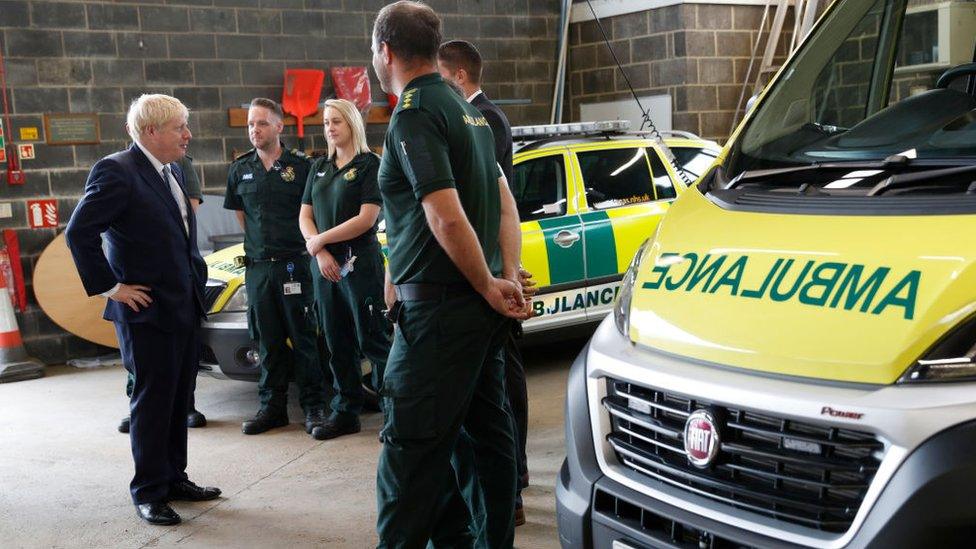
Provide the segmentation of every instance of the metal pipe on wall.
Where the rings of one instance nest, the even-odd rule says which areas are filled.
[[[560,29],[557,65],[550,118],[550,123],[554,124],[562,122],[564,96],[566,77],[570,21],[572,5],[572,0],[561,0]]]

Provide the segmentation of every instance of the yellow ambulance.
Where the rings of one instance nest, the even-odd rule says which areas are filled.
[[[836,0],[767,87],[707,174],[673,203],[654,234],[639,248],[624,278],[613,313],[599,327],[570,372],[567,397],[566,458],[556,480],[559,533],[562,546],[576,548],[723,547],[969,547],[976,536],[976,320],[976,3],[891,0]]]

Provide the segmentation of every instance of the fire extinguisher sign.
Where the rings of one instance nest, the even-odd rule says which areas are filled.
[[[58,224],[58,207],[56,199],[46,199],[44,200],[32,200],[27,202],[27,214],[29,226],[33,229],[46,228],[57,228]]]

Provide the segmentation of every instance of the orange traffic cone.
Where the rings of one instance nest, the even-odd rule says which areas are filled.
[[[43,364],[28,356],[24,348],[11,301],[8,294],[6,278],[0,270],[0,383],[18,381],[39,378],[43,376]]]

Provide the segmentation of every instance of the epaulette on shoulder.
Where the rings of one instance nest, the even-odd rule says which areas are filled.
[[[405,110],[418,107],[420,103],[420,93],[419,88],[412,88],[404,91],[401,95],[397,106],[399,110]]]
[[[234,160],[239,160],[246,156],[247,156],[255,152],[255,148],[252,148],[241,154],[237,156],[236,156]]]

